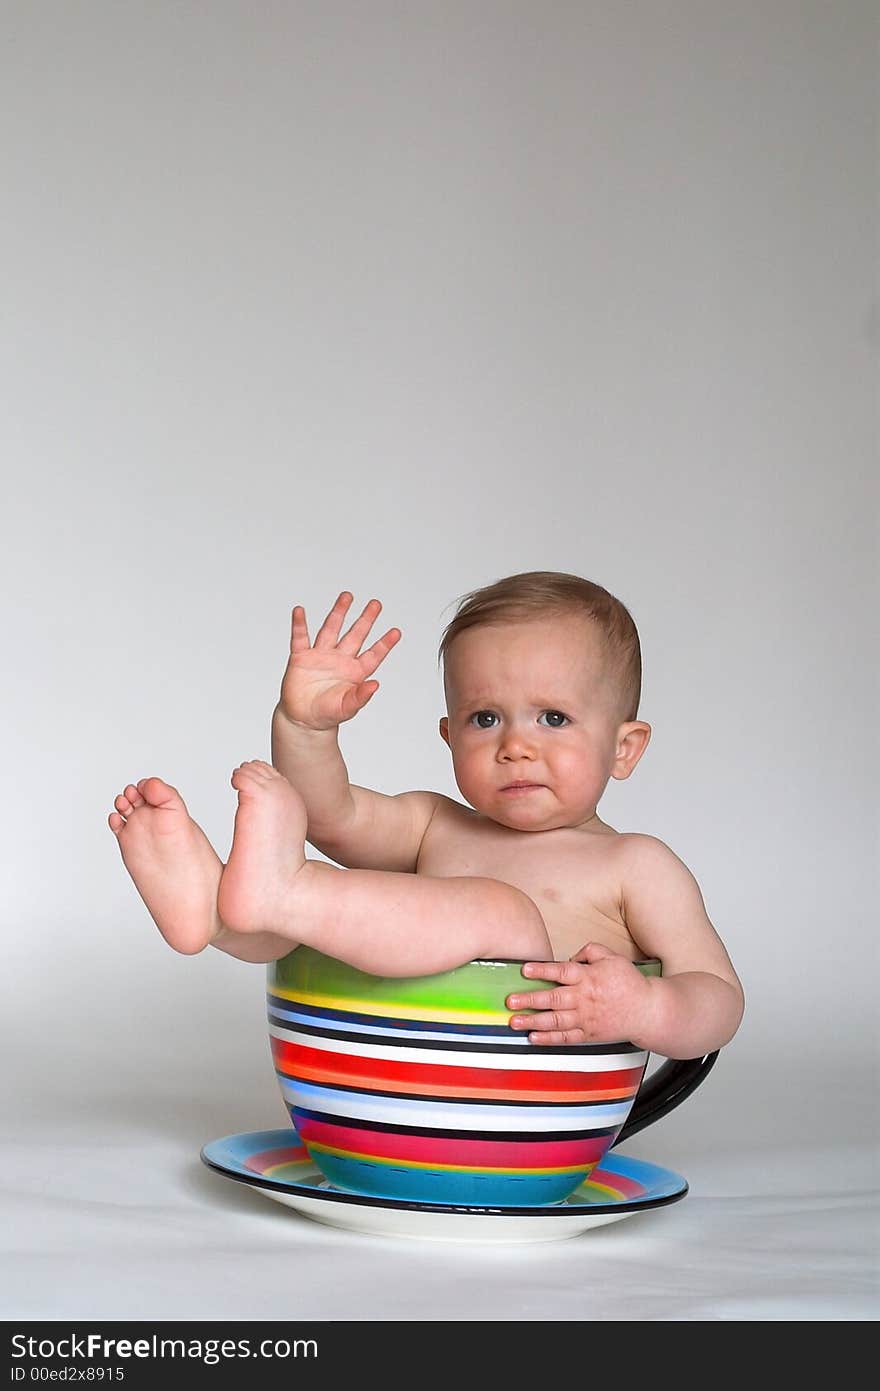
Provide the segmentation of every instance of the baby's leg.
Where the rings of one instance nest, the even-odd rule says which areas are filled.
[[[220,884],[218,906],[224,923],[240,933],[267,932],[288,938],[290,947],[302,942],[369,973],[399,976],[432,974],[477,958],[509,957],[536,960],[553,959],[549,939],[539,910],[527,895],[507,884],[489,878],[435,878],[404,873],[337,868],[305,857],[304,843],[308,819],[303,801],[285,778],[268,764],[257,761],[243,764],[231,778],[240,795],[233,844]]]

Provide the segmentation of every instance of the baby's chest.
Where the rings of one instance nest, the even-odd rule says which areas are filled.
[[[590,838],[578,835],[568,844],[564,838],[554,843],[551,832],[541,836],[508,838],[489,835],[457,836],[439,835],[424,845],[418,872],[442,877],[477,876],[497,879],[515,886],[531,897],[543,914],[558,960],[571,955],[589,940],[600,940],[614,949],[627,951],[630,940],[623,918],[614,861],[605,837]]]

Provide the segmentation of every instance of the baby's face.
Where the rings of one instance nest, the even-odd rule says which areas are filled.
[[[590,820],[615,765],[620,724],[615,711],[613,686],[607,680],[601,640],[590,620],[574,613],[473,628],[458,634],[447,651],[445,667],[448,718],[441,720],[441,733],[451,748],[457,785],[470,805],[496,822],[515,829],[535,831],[578,826]]]

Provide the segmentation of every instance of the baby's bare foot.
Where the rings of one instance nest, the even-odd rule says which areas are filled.
[[[216,906],[222,863],[202,831],[189,815],[177,791],[155,776],[127,786],[114,802],[116,811],[109,816],[109,826],[116,836],[126,866],[140,894],[164,938],[176,950],[185,954],[198,953],[220,933],[221,925]]]
[[[284,935],[292,948],[300,939],[296,925],[308,877],[299,873],[307,864],[304,847],[308,816],[303,800],[286,778],[268,763],[257,760],[244,763],[234,771],[231,780],[239,795],[232,848],[220,882],[217,907],[224,923],[240,933],[267,932]]]

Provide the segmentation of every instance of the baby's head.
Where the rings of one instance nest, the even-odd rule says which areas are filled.
[[[609,778],[628,778],[648,743],[651,727],[637,720],[641,681],[640,645],[635,624],[624,605],[601,587],[576,576],[551,572],[531,572],[508,577],[463,597],[440,642],[448,714],[440,722],[440,733],[451,749],[457,784],[467,802],[490,818],[513,829],[533,831],[582,826],[591,820]]]

